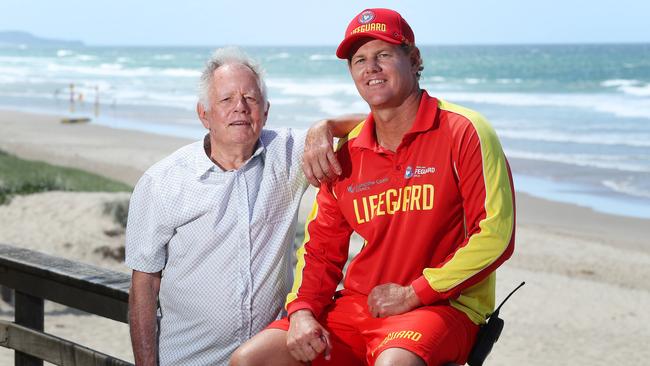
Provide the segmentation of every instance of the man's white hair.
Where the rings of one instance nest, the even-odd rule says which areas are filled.
[[[238,47],[224,47],[216,50],[208,61],[200,77],[198,95],[199,93],[199,101],[206,110],[210,110],[210,91],[212,84],[214,71],[227,64],[241,64],[247,67],[253,72],[256,77],[263,100],[265,105],[267,102],[267,89],[264,80],[264,71],[258,63]]]

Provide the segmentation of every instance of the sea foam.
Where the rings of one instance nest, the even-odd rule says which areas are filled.
[[[534,93],[494,93],[472,92],[442,92],[438,93],[441,98],[454,102],[468,102],[501,105],[506,106],[533,107],[562,107],[577,108],[612,114],[621,117],[634,117],[650,119],[650,99],[632,98],[617,94],[570,94],[550,93],[546,94]]]

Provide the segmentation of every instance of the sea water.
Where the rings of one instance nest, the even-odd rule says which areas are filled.
[[[644,44],[582,45],[421,46],[425,67],[420,84],[432,95],[479,111],[494,125],[512,166],[517,190],[549,199],[579,204],[604,212],[650,219],[650,45]],[[91,116],[94,123],[116,128],[132,129],[198,139],[205,131],[196,117],[197,83],[202,67],[213,50],[208,47],[68,47],[0,46],[0,107],[38,112]],[[346,62],[336,59],[333,47],[249,47],[244,49],[265,67],[271,109],[267,127],[305,128],[320,118],[353,112],[368,113],[368,107],[359,96],[348,74]]]

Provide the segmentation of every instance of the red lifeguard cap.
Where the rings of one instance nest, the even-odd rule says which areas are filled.
[[[349,55],[350,50],[357,40],[364,38],[373,38],[378,39],[395,44],[414,44],[414,35],[412,29],[401,15],[394,10],[382,8],[375,8],[373,9],[366,9],[359,13],[349,24],[346,30],[344,38],[338,47],[336,54],[337,58],[347,59]]]

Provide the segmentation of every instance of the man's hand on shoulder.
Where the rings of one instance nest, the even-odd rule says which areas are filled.
[[[287,346],[292,356],[297,360],[303,362],[308,362],[314,360],[320,353],[325,352],[324,358],[328,360],[331,350],[331,345],[329,339],[329,332],[317,321],[309,310],[299,310],[290,315],[290,325],[287,337]]]
[[[327,120],[322,120],[313,125],[308,131],[305,141],[305,145],[303,157],[303,171],[309,183],[318,188],[321,181],[331,181],[337,176],[341,174],[341,168],[335,156],[333,148],[333,135]]]
[[[368,297],[368,305],[370,314],[375,317],[385,317],[405,313],[422,305],[412,286],[403,286],[392,283],[379,285],[372,289]]]
[[[334,153],[333,142],[334,137],[341,138],[346,137],[366,116],[362,114],[348,114],[316,122],[308,131],[305,142],[305,146],[303,158],[303,170],[309,183],[319,188],[321,182],[330,182],[342,173],[341,167]]]

